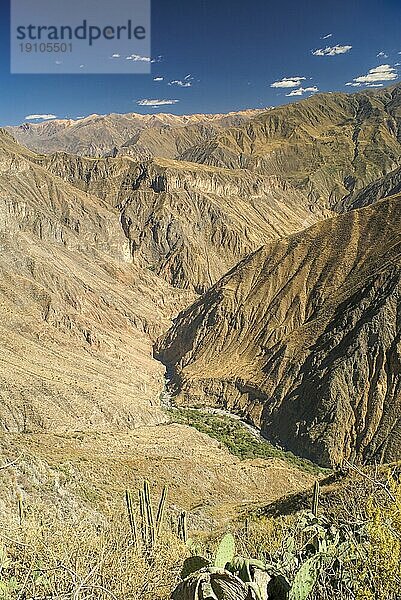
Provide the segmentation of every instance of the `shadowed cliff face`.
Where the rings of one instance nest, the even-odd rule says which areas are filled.
[[[170,316],[189,302],[188,296],[170,287],[147,270],[132,265],[129,244],[119,222],[119,213],[97,197],[84,193],[50,174],[34,162],[34,155],[16,144],[8,135],[0,132],[0,399],[0,421],[2,430],[13,431],[129,428],[142,424],[158,422],[164,418],[158,407],[158,399],[163,380],[163,369],[151,356],[152,339],[166,328]]]
[[[359,191],[344,197],[340,203],[334,208],[338,212],[343,212],[367,206],[383,198],[392,196],[401,193],[401,166],[386,175],[374,181]]]
[[[131,255],[135,264],[145,266],[173,286],[204,292],[241,259],[268,241],[279,238],[304,228],[326,217],[329,211],[312,210],[306,197],[276,176],[265,176],[239,170],[219,169],[206,166],[163,159],[143,162],[138,162],[126,157],[100,159],[96,160],[59,154],[39,160],[48,170],[82,190],[89,192],[103,199],[120,213],[121,225],[129,241]]]
[[[246,259],[224,277],[191,307],[179,315],[173,327],[158,343],[157,355],[174,370],[179,393],[178,401],[191,404],[222,404],[246,414],[273,440],[298,453],[326,465],[339,464],[346,458],[370,461],[395,459],[401,457],[401,322],[400,317],[401,197],[395,197],[321,223],[286,239],[265,246]]]

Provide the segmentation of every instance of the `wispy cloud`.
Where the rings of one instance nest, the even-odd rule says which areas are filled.
[[[286,77],[281,79],[281,80],[273,82],[270,87],[275,88],[293,88],[298,87],[300,86],[302,81],[306,80],[306,78],[304,77],[299,76],[295,76],[293,77]]]
[[[121,57],[121,55],[117,53],[114,54],[109,58],[113,59],[117,59]]]
[[[153,81],[158,82],[160,82],[164,80],[164,77],[155,77],[154,76]]]
[[[152,62],[152,61],[151,57],[143,56],[136,54],[131,54],[133,55],[126,56],[126,60],[132,60],[136,62],[138,61],[143,62]]]
[[[334,46],[329,46],[323,49],[318,49],[311,52],[315,56],[334,56],[347,53],[348,52],[352,49],[352,45],[338,45]]]
[[[319,91],[319,89],[315,86],[311,86],[313,87],[308,87],[304,88],[302,87],[293,90],[287,94],[286,95],[287,97],[296,96],[301,96],[306,93],[315,93]]]
[[[168,85],[172,86],[185,87],[191,87],[194,79],[192,75],[189,74],[184,77],[184,79],[180,80],[174,80],[170,81]]]
[[[176,104],[180,101],[176,99],[141,99],[136,102],[138,105],[143,106],[149,106],[154,107],[166,105],[172,105]]]
[[[387,64],[386,64],[373,68],[365,75],[354,78],[352,82],[345,83],[348,86],[358,87],[364,84],[369,84],[387,81],[393,81],[397,79],[398,75],[394,67]]]
[[[387,55],[384,51],[380,51],[376,56],[376,57],[381,58],[388,58],[388,53]]]
[[[333,36],[333,35],[334,34],[330,33],[328,34],[327,34],[321,37],[322,40],[328,39],[329,38]]]
[[[25,120],[47,120],[56,119],[57,117],[56,115],[52,114],[30,114],[32,115],[27,115],[25,118]]]

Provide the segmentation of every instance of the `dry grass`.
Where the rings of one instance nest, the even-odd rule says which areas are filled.
[[[147,555],[131,541],[127,520],[117,513],[111,521],[87,519],[79,517],[62,521],[50,515],[32,514],[23,519],[20,527],[16,522],[1,530],[2,546],[0,552],[2,586],[0,590],[0,598],[36,599],[51,598],[74,600],[104,599],[145,600],[166,600],[178,581],[182,562],[189,553],[186,547],[175,535],[165,530],[153,554]]]
[[[23,503],[23,513],[19,519],[17,502],[12,517],[3,514],[0,518],[0,600],[41,600],[48,599],[73,600],[168,600],[180,577],[181,568],[190,551],[170,529],[170,514],[166,518],[162,534],[153,553],[145,553],[132,542],[128,520],[122,498],[105,513],[89,511],[77,505],[65,511],[38,498],[29,504]],[[341,568],[333,561],[322,570],[310,600],[398,600],[401,581],[401,486],[398,469],[394,467],[391,471],[367,471],[351,474],[343,480],[332,483],[323,492],[320,507],[322,522],[336,527],[344,538],[355,542],[355,551],[343,556]],[[303,552],[312,533],[304,527],[295,506],[295,511],[277,516],[267,516],[255,511],[244,522],[231,524],[230,529],[235,533],[237,554],[260,559],[279,566],[291,582],[299,567]],[[212,559],[223,532],[227,529],[227,524],[195,538],[191,550]]]

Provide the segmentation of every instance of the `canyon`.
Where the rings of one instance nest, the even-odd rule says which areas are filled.
[[[270,441],[324,466],[337,467],[346,459],[361,462],[391,461],[401,457],[399,273],[400,253],[401,86],[352,94],[320,94],[282,107],[218,115],[93,115],[84,119],[5,128],[0,133],[0,263],[1,275],[0,422],[5,436],[36,435],[47,448],[51,434],[65,437],[78,430],[88,435],[111,436],[160,435],[166,448],[170,434],[214,451],[213,442],[188,427],[172,425],[160,403],[167,366],[176,405],[223,407],[254,423]],[[262,480],[269,471],[268,460],[254,474]],[[220,449],[225,462],[232,460],[226,449]],[[248,500],[259,497],[254,489]]]

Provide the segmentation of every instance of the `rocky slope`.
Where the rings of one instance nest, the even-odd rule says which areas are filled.
[[[342,212],[367,206],[383,198],[401,193],[401,166],[386,175],[376,180],[360,190],[343,198],[334,208],[338,212]]]
[[[370,90],[350,95],[341,93],[319,94],[297,103],[278,107],[258,115],[245,124],[219,132],[215,137],[184,152],[182,159],[220,167],[243,168],[267,175],[278,175],[307,193],[312,203],[332,207],[343,198],[381,177],[401,164],[401,86],[397,85],[383,90]]]
[[[171,330],[158,343],[157,354],[171,369],[179,394],[177,401],[194,405],[223,405],[245,414],[270,438],[285,447],[325,465],[340,465],[344,459],[371,461],[388,461],[401,457],[401,333],[400,325],[401,196],[393,197],[320,223],[300,233],[262,247],[239,264],[187,310],[180,314]]]
[[[188,295],[171,288],[148,270],[132,265],[128,241],[120,224],[118,212],[96,197],[78,190],[35,163],[35,156],[15,143],[8,134],[0,131],[0,337],[0,423],[3,430],[14,431],[124,428],[162,421],[164,417],[158,407],[158,399],[163,382],[163,369],[151,356],[152,340],[165,329],[172,314],[188,302]]]
[[[227,114],[185,115],[162,114],[144,115],[135,113],[100,115],[95,114],[78,120],[68,119],[56,119],[39,123],[25,123],[19,126],[7,127],[8,131],[22,144],[37,152],[48,153],[60,151],[89,156],[101,156],[107,154],[128,154],[138,158],[148,158],[155,155],[170,158],[174,158],[197,143],[207,140],[223,128],[243,124],[261,111],[253,110],[246,110]]]
[[[58,153],[38,160],[49,171],[82,190],[96,195],[120,212],[121,225],[130,243],[130,250],[135,264],[145,266],[172,285],[200,292],[205,291],[240,260],[266,242],[302,229],[327,216],[327,211],[313,209],[306,197],[276,176],[265,176],[241,170],[231,170],[158,158],[153,160],[139,162],[127,157],[92,159]]]

